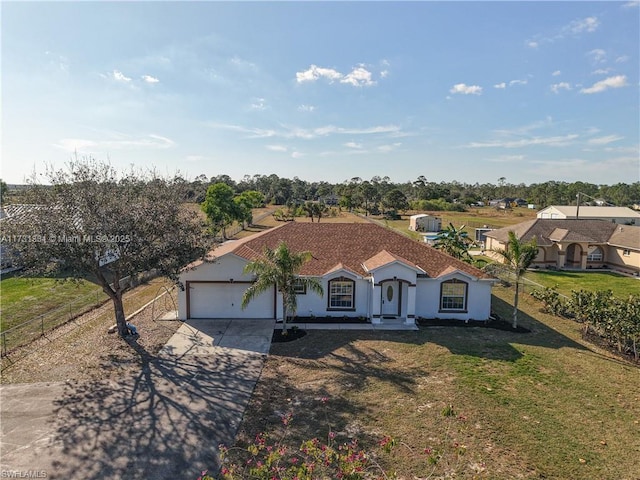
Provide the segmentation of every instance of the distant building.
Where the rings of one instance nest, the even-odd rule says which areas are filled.
[[[627,207],[591,206],[575,206],[550,206],[540,210],[537,214],[537,218],[542,219],[575,219],[606,220],[617,224],[636,225],[640,225],[640,213],[637,212]]]

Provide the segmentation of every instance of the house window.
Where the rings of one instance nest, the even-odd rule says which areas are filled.
[[[305,282],[298,278],[294,282],[294,290],[296,295],[305,295],[307,292],[306,286]]]
[[[441,296],[440,311],[462,311],[466,310],[467,287],[467,283],[456,279],[443,282],[441,285]]]
[[[354,310],[355,308],[354,298],[355,288],[355,281],[342,277],[341,277],[336,279],[329,281],[329,302],[328,309],[337,310]]]
[[[623,256],[630,256],[631,253],[629,249],[624,249],[623,252]]]
[[[599,262],[603,261],[603,252],[601,248],[597,246],[594,246],[589,248],[587,256],[587,261],[590,262]]]

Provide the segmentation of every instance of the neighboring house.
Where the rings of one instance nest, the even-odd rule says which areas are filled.
[[[592,219],[605,220],[619,224],[634,225],[640,225],[640,213],[626,207],[596,206],[581,206],[579,208],[575,206],[550,206],[540,210],[537,214],[537,218],[542,219]]]
[[[320,278],[324,288],[324,297],[301,290],[298,297],[297,316],[363,317],[374,323],[382,323],[387,319],[399,319],[411,325],[418,318],[447,318],[463,320],[487,320],[491,310],[491,288],[495,279],[482,271],[390,229],[370,223],[302,223],[292,222],[241,240],[224,243],[212,252],[214,262],[195,262],[183,271],[180,278],[183,288],[178,295],[179,318],[282,318],[282,297],[273,289],[256,298],[243,311],[241,304],[243,294],[255,278],[242,272],[246,264],[262,255],[265,247],[274,248],[282,241],[294,252],[311,251],[312,259],[303,266],[300,275]]]
[[[508,232],[513,231],[518,239],[526,243],[535,237],[539,250],[538,255],[531,266],[571,269],[609,268],[636,275],[640,274],[640,226],[620,225],[607,220],[557,219],[536,219],[485,233],[487,254],[491,256],[491,250],[504,249],[508,241]]]
[[[410,223],[408,229],[412,231],[421,232],[438,232],[442,229],[441,226],[441,219],[437,217],[432,216],[425,214],[418,214],[410,216]]]

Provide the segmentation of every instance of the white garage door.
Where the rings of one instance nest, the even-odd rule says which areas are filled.
[[[190,318],[274,318],[274,296],[272,290],[265,292],[251,301],[243,311],[242,306],[242,297],[249,285],[245,283],[228,284],[224,283],[203,283],[189,282],[189,302]]]

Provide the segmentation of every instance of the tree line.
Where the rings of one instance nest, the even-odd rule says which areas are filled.
[[[375,176],[368,180],[356,177],[335,184],[324,181],[310,182],[296,177],[292,179],[280,177],[276,174],[266,175],[246,175],[238,182],[226,174],[209,177],[200,174],[193,181],[181,180],[187,185],[187,200],[196,203],[204,203],[209,186],[218,183],[227,184],[237,196],[248,190],[262,193],[265,204],[282,205],[295,204],[299,205],[307,201],[333,202],[346,209],[357,208],[373,213],[378,209],[403,207],[419,210],[455,210],[478,204],[488,205],[491,200],[505,198],[520,198],[540,209],[550,205],[575,205],[578,193],[584,194],[582,204],[598,199],[615,206],[631,206],[640,201],[640,182],[605,185],[578,181],[574,182],[549,181],[527,185],[509,183],[505,177],[498,178],[496,184],[486,183],[437,182],[428,180],[426,176],[419,176],[416,180],[399,183],[391,181],[389,177]]]

